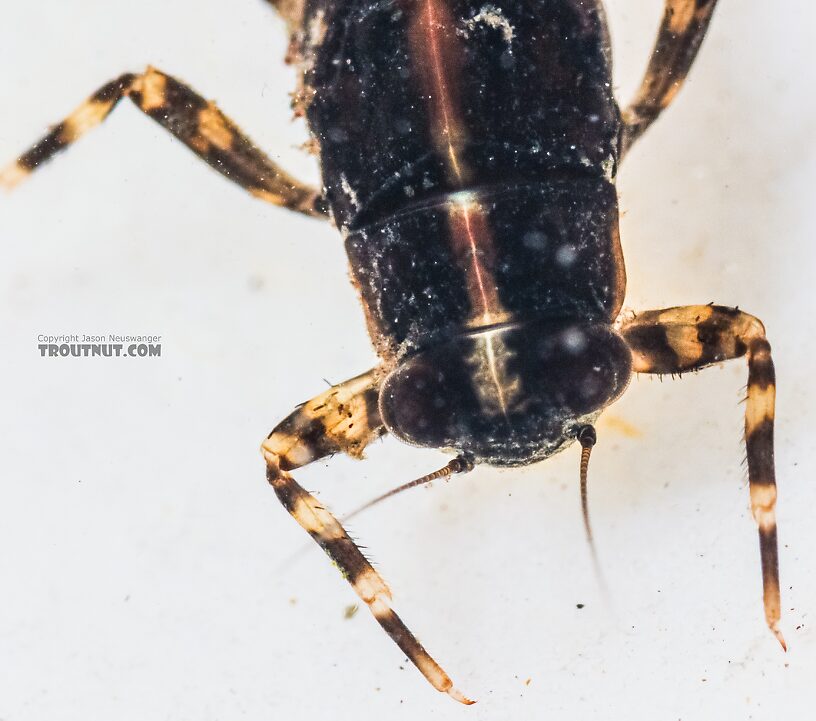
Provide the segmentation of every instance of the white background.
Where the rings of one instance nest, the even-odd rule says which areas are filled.
[[[578,449],[521,472],[485,470],[397,498],[360,517],[353,528],[391,584],[398,610],[477,706],[464,708],[431,690],[364,610],[344,620],[354,595],[318,549],[294,555],[309,542],[265,484],[258,442],[295,404],[374,364],[336,230],[252,199],[214,173],[126,102],[93,134],[0,202],[0,582],[0,717],[3,721],[287,719],[789,719],[812,718],[816,602],[813,335],[814,70],[810,3],[723,0],[689,83],[669,112],[634,149],[619,177],[631,308],[710,302],[737,304],[766,321],[779,378],[777,448],[784,631],[791,650],[783,655],[763,623],[757,538],[749,513],[741,434],[745,366],[740,360],[676,382],[638,378],[601,424],[591,470],[591,508],[611,602],[598,589],[582,534],[577,487]],[[295,148],[306,138],[302,124],[289,124],[288,95],[295,77],[282,63],[286,42],[283,25],[260,0],[45,1],[29,4],[2,0],[0,35],[0,158],[11,159],[105,80],[151,63],[185,80],[219,104],[271,155],[304,178],[317,178],[313,159]],[[446,457],[385,439],[362,464],[341,457],[303,471],[299,479],[338,512],[442,464]],[[161,333],[164,355],[158,360],[40,359],[37,333]],[[609,5],[621,98],[629,97],[645,64],[663,5],[658,0],[616,0]]]

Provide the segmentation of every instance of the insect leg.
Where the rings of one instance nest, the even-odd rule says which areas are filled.
[[[274,8],[286,22],[291,31],[294,31],[297,26],[300,22],[302,18],[304,8],[304,4],[295,0],[266,0],[266,2]]]
[[[625,155],[630,147],[673,100],[683,83],[694,61],[707,30],[717,0],[666,0],[664,13],[650,60],[640,86],[633,100],[623,112],[623,125],[621,143],[621,158]]]
[[[14,162],[0,172],[0,185],[9,189],[25,178],[40,165],[77,140],[88,131],[102,122],[121,98],[129,97],[138,108],[183,142],[196,154],[224,176],[263,200],[312,216],[325,217],[327,211],[320,192],[301,183],[289,175],[258,149],[214,103],[206,100],[181,82],[149,66],[143,74],[125,74],[101,87],[66,118]]]
[[[773,434],[775,392],[775,376],[770,346],[766,339],[764,326],[757,318],[733,308],[711,305],[678,307],[644,312],[622,326],[621,331],[633,353],[633,371],[647,373],[676,373],[703,368],[711,364],[745,355],[749,364],[745,418],[745,438],[752,514],[758,525],[763,583],[764,605],[767,624],[785,649],[785,642],[778,628],[780,616],[780,595],[775,508],[777,493],[775,480]]]
[[[313,496],[297,483],[289,471],[335,452],[344,452],[360,458],[366,445],[385,431],[378,410],[380,371],[375,369],[328,390],[297,409],[273,430],[261,446],[267,465],[267,478],[281,503],[294,518],[314,539],[334,562],[385,631],[435,688],[466,704],[472,703],[454,687],[450,678],[424,648],[391,607],[391,594],[389,588],[336,518]]]

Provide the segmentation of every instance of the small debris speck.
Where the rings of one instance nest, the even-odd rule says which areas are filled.
[[[344,618],[348,620],[354,617],[358,610],[359,606],[356,604],[352,604],[344,608]]]

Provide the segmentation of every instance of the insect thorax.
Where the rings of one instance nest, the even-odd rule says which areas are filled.
[[[631,354],[623,339],[606,323],[538,322],[488,329],[462,335],[406,358],[385,380],[379,398],[380,413],[390,432],[407,442],[423,446],[452,449],[470,455],[474,461],[502,466],[523,465],[548,457],[575,440],[579,427],[594,422],[599,412],[624,392],[631,375]]]

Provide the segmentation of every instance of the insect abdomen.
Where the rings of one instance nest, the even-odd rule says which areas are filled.
[[[304,81],[314,92],[306,113],[320,146],[324,186],[334,219],[346,236],[353,277],[361,289],[373,335],[409,351],[461,329],[547,315],[596,319],[609,317],[622,295],[622,268],[617,242],[617,208],[613,185],[620,117],[611,92],[606,28],[601,9],[594,2],[563,1],[555,3],[466,0],[391,0],[374,4],[323,4],[307,10]]]
[[[375,341],[385,338],[402,351],[416,350],[462,331],[522,320],[546,318],[607,321],[616,315],[621,305],[625,283],[617,230],[617,205],[614,187],[606,180],[565,176],[542,183],[450,193],[443,198],[351,232],[346,241],[352,275],[361,293]]]
[[[609,175],[615,159],[620,117],[612,94],[606,28],[601,9],[595,3],[564,0],[557,2],[494,0],[388,0],[377,3],[316,0],[305,20],[306,85],[312,95],[307,108],[308,123],[320,142],[324,185],[338,225],[344,228],[382,218],[421,199],[461,189],[512,182],[537,182],[548,170],[569,168]]]

